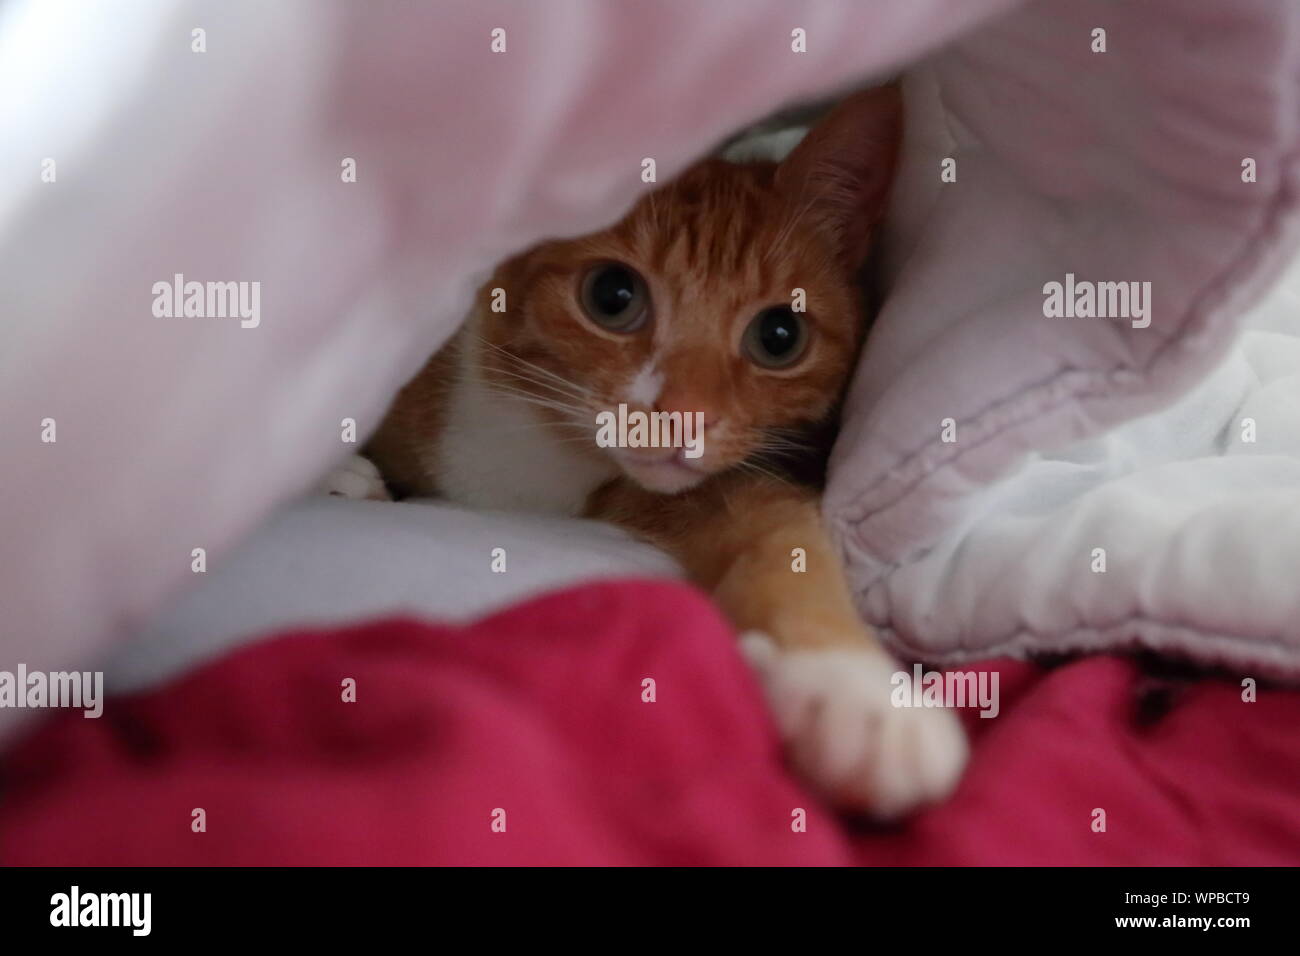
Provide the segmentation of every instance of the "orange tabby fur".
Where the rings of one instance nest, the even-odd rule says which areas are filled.
[[[703,160],[660,191],[646,196],[615,226],[598,234],[543,243],[502,264],[484,287],[466,328],[403,389],[367,450],[391,488],[401,494],[447,494],[452,483],[430,450],[447,426],[449,404],[467,363],[496,399],[516,399],[590,471],[593,491],[581,497],[583,513],[617,523],[673,553],[693,580],[712,594],[738,628],[767,635],[751,639],[749,649],[777,703],[777,718],[795,759],[814,782],[846,805],[890,816],[943,794],[954,781],[965,747],[950,717],[887,713],[876,699],[852,703],[863,726],[846,730],[816,725],[839,698],[889,692],[877,682],[894,667],[856,612],[836,554],[821,521],[815,489],[788,480],[779,460],[794,447],[807,459],[825,450],[799,446],[811,429],[832,419],[865,335],[866,311],[858,281],[876,224],[883,214],[900,136],[898,93],[886,87],[851,97],[815,128],[783,163]],[[663,450],[603,449],[595,445],[595,413],[622,403],[647,411],[702,412],[706,423],[702,458],[664,463]],[[650,306],[645,326],[633,332],[611,331],[584,316],[578,289],[589,269],[606,262],[625,264],[645,279]],[[788,369],[761,368],[743,354],[740,341],[750,320],[764,308],[789,304],[795,288],[806,290],[808,343],[802,357]],[[822,666],[832,684],[847,669],[864,676],[852,689],[827,690],[799,683],[794,671]],[[908,751],[940,747],[954,754],[937,762]],[[806,573],[791,570],[795,548],[806,553]],[[506,311],[491,311],[495,290],[504,290]],[[810,700],[789,704],[797,690]]]

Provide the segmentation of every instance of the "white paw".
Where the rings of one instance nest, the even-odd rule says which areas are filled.
[[[837,650],[781,652],[766,635],[752,631],[742,638],[742,649],[759,674],[791,761],[804,778],[842,808],[866,813],[878,819],[894,819],[919,806],[941,800],[953,791],[964,767],[968,751],[965,733],[955,714],[946,709],[894,707],[891,701],[891,676],[901,668],[884,653]]]
[[[327,475],[317,487],[320,493],[354,499],[391,500],[390,496],[378,468],[368,459],[358,455],[354,455]]]

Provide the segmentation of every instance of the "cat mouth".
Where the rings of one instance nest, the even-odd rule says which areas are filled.
[[[705,479],[711,473],[698,464],[698,459],[686,458],[685,449],[668,448],[656,457],[635,456],[620,450],[613,450],[613,457],[625,474],[644,488],[658,493],[673,494],[692,487]]]

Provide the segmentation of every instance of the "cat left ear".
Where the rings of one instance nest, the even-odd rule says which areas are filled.
[[[897,86],[889,85],[857,93],[840,103],[811,131],[779,166],[775,181],[800,209],[804,203],[813,202],[807,215],[830,234],[850,268],[857,269],[865,262],[873,229],[885,216],[902,134],[902,103]]]

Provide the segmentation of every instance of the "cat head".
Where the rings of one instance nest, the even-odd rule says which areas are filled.
[[[566,431],[571,441],[612,457],[622,471],[649,490],[672,493],[779,448],[789,448],[792,434],[831,415],[851,372],[864,334],[866,318],[859,280],[875,227],[884,214],[900,136],[900,105],[896,88],[886,87],[855,95],[836,107],[781,163],[703,160],[664,187],[642,198],[620,222],[608,229],[582,238],[546,242],[505,263],[484,288],[480,330],[485,377],[503,391],[521,397]],[[681,412],[704,426],[698,449],[598,447],[598,413],[616,413],[621,404],[628,413]],[[495,288],[505,291],[504,311],[488,308]]]

